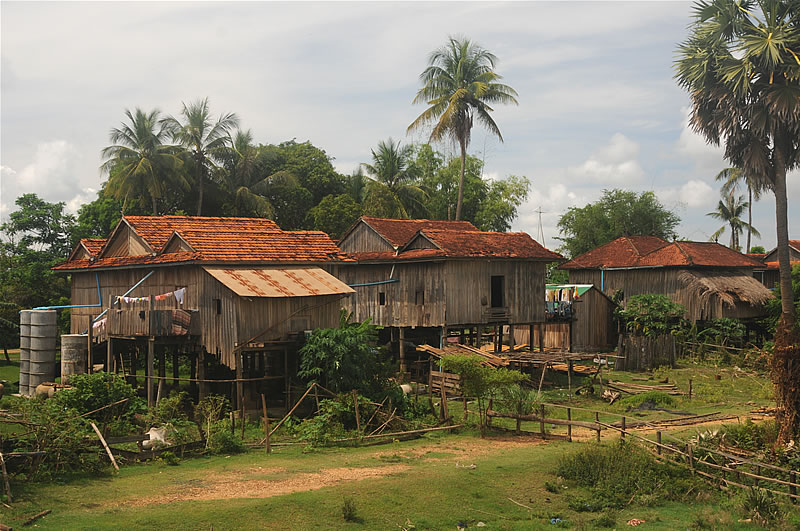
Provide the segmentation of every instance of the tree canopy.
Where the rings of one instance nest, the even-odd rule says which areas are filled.
[[[558,226],[563,237],[556,238],[563,242],[560,249],[573,258],[622,236],[647,235],[660,237],[666,240],[671,240],[677,237],[676,228],[680,221],[678,215],[665,207],[652,192],[636,192],[618,189],[604,190],[601,199],[582,208],[572,207],[559,219]]]

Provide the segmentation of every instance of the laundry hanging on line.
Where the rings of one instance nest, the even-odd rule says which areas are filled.
[[[153,296],[154,301],[160,301],[165,300],[171,297],[174,297],[180,305],[183,305],[185,298],[186,288],[181,288],[177,290]],[[150,302],[150,296],[138,297],[130,297],[124,296],[122,297],[117,297],[117,302],[123,302],[127,304],[134,304],[140,302]]]

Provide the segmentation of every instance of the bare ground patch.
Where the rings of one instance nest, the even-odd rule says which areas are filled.
[[[303,473],[284,480],[246,480],[248,474],[260,475],[265,473],[278,471],[278,469],[250,469],[226,474],[204,480],[202,484],[174,488],[160,495],[132,500],[123,505],[131,507],[137,507],[170,503],[178,501],[201,500],[213,500],[239,498],[264,498],[289,494],[295,492],[315,490],[345,482],[356,481],[387,476],[407,470],[409,465],[388,465],[388,466],[365,468],[338,468],[324,469],[314,473]]]

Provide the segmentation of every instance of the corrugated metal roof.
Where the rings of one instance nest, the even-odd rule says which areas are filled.
[[[355,293],[354,290],[333,276],[319,268],[226,268],[204,267],[207,272],[239,296],[250,297],[293,297]]]

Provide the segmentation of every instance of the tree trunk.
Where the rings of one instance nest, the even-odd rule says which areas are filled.
[[[466,163],[466,140],[460,137],[459,142],[461,153],[461,169],[459,182],[458,197],[455,218],[455,220],[461,220],[463,197],[463,192],[465,179]]]
[[[753,198],[752,187],[748,184],[749,199],[748,210],[748,217],[747,240],[746,251],[749,255],[751,246],[752,218],[752,208]]]
[[[202,216],[203,193],[204,189],[204,168],[200,164],[197,172],[198,178],[198,194],[197,211],[196,216]]]
[[[157,216],[158,215],[157,206],[157,201],[156,197],[152,196],[151,196],[153,215],[153,216]]]
[[[781,322],[789,331],[794,328],[796,321],[791,276],[791,267],[788,240],[788,203],[786,183],[786,165],[780,136],[776,135],[774,152],[775,164],[775,182],[774,189],[776,205],[777,251],[780,275],[782,313]]]

